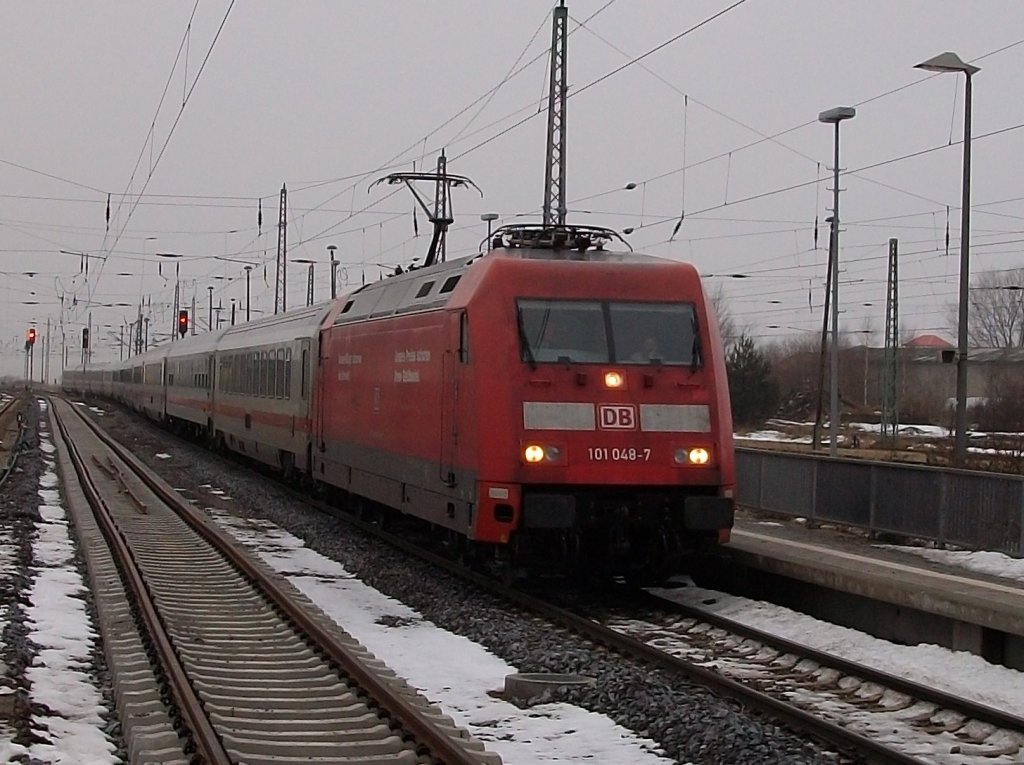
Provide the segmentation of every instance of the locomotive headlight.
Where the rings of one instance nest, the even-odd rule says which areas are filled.
[[[692,464],[701,465],[707,464],[710,459],[710,454],[708,450],[704,448],[698,447],[689,450],[688,455],[689,462]]]
[[[702,447],[695,447],[693,448],[679,448],[675,449],[673,456],[676,463],[680,464],[701,465],[705,465],[709,463],[711,459],[710,451],[706,448]]]
[[[612,370],[604,373],[604,383],[607,388],[612,389],[617,389],[623,387],[624,381],[624,377],[620,372]]]
[[[538,463],[544,460],[545,452],[543,446],[532,444],[525,447],[523,454],[524,458],[527,463]]]

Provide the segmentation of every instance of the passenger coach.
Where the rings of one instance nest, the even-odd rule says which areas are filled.
[[[326,303],[231,327],[213,340],[216,346],[215,363],[216,373],[214,427],[216,441],[222,446],[279,469],[289,475],[296,473],[309,474],[312,443],[311,395],[320,327],[332,304]]]

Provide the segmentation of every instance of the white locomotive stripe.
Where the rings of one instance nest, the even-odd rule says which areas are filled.
[[[710,420],[709,407],[705,405],[695,405],[643,404],[640,407],[640,425],[642,431],[657,432],[710,432]]]
[[[529,430],[595,430],[595,420],[594,407],[592,403],[546,402],[523,402],[524,429]]]

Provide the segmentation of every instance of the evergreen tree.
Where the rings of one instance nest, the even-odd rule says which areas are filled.
[[[779,403],[779,384],[772,372],[771,365],[766,355],[756,348],[753,339],[744,334],[740,336],[728,354],[726,362],[734,423],[741,425],[761,424],[768,418],[775,414]]]

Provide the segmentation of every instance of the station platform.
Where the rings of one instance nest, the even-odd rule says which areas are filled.
[[[725,565],[734,569],[715,572],[727,581],[730,590],[755,597],[762,597],[821,618],[906,644],[934,643],[984,656],[987,660],[1024,670],[1024,584],[1009,578],[987,575],[947,562],[930,560],[855,532],[829,526],[810,528],[798,521],[755,518],[738,512]]]

